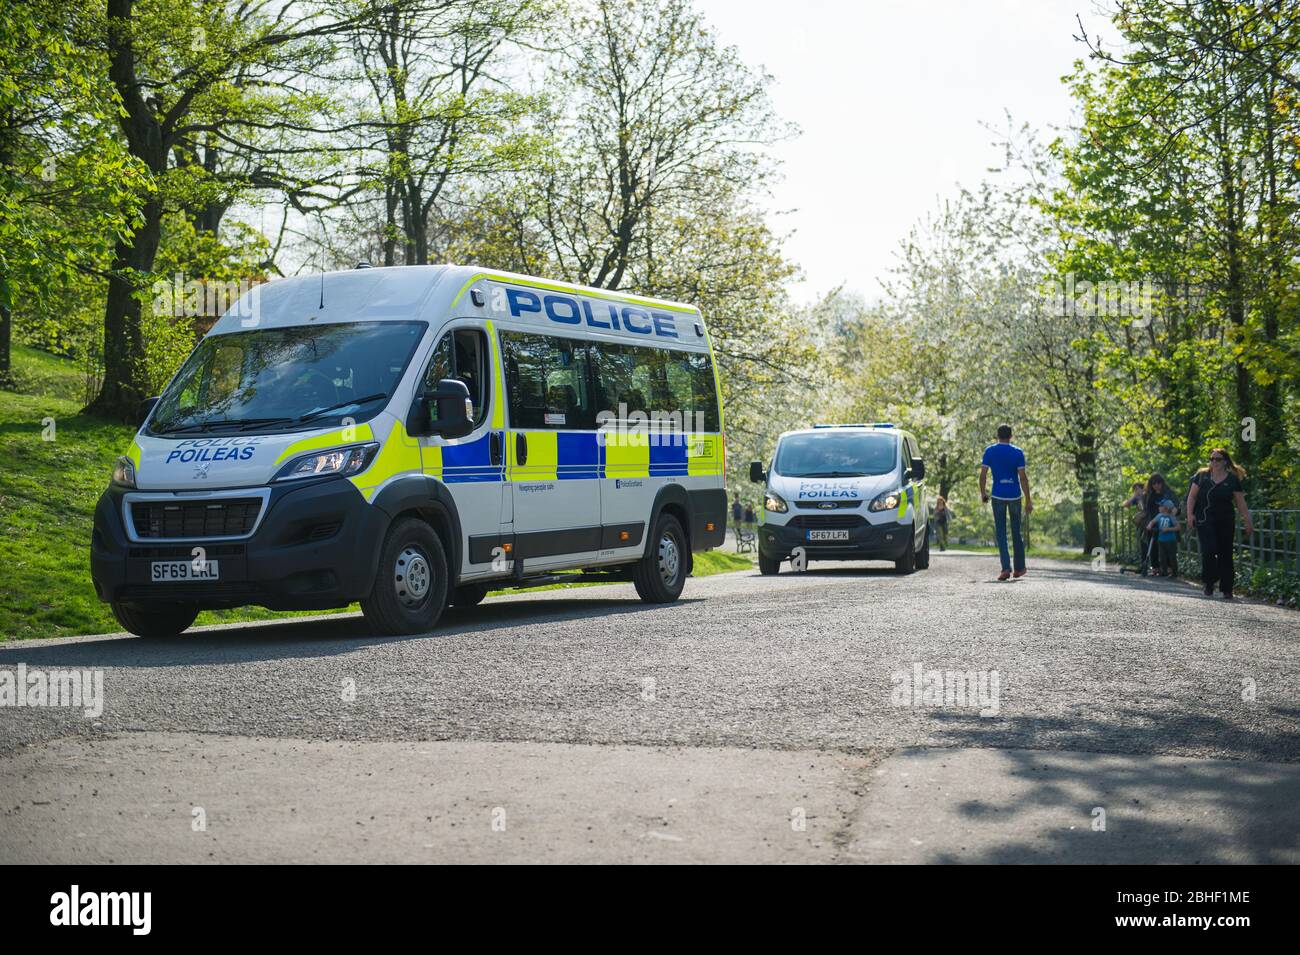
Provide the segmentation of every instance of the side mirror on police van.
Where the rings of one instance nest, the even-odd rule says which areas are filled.
[[[142,400],[139,404],[137,410],[137,426],[143,426],[159,399],[159,396],[153,396]]]
[[[923,459],[919,458],[911,458],[911,476],[913,481],[920,481],[924,479],[925,475],[925,467]]]
[[[758,483],[766,483],[766,475],[761,461],[755,461],[750,463],[749,472],[749,478],[751,482]]]
[[[469,434],[473,429],[473,407],[467,385],[459,379],[446,378],[439,381],[434,391],[425,395],[431,415],[437,412],[431,423],[431,433],[440,435],[445,438],[458,438]]]
[[[407,416],[406,429],[409,436],[425,436],[437,434],[445,438],[455,438],[464,436],[473,430],[473,409],[467,385],[461,380],[448,378],[440,380],[434,390],[417,392]]]

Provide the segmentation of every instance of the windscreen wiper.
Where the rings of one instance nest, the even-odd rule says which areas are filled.
[[[201,432],[210,429],[213,424],[220,424],[223,422],[201,422],[189,425],[156,429],[157,434],[171,434]]]
[[[386,399],[390,396],[386,393],[376,393],[369,395],[352,399],[319,409],[313,410],[294,419],[298,422],[302,422],[323,416],[331,412],[381,399]]]

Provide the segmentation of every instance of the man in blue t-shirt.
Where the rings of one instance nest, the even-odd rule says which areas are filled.
[[[992,502],[996,534],[1002,568],[997,580],[1005,580],[1012,576],[1012,561],[1008,546],[1008,515],[1014,554],[1014,577],[1019,578],[1025,575],[1025,552],[1021,529],[1022,495],[1024,500],[1023,512],[1027,516],[1033,508],[1024,452],[1010,442],[1013,430],[1005,424],[997,428],[997,443],[988,446],[983,453],[980,472],[980,490],[983,503]],[[987,483],[990,470],[993,476],[991,494]]]

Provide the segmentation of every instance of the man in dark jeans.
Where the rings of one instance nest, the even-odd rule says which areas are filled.
[[[980,486],[981,498],[984,503],[992,502],[996,534],[1001,563],[1001,572],[997,579],[1006,580],[1013,575],[1012,557],[1008,547],[1008,518],[1014,553],[1014,577],[1019,578],[1026,574],[1025,551],[1021,527],[1022,501],[1023,495],[1023,513],[1027,516],[1033,508],[1024,452],[1011,443],[1012,429],[1004,424],[997,428],[997,442],[985,448],[980,471]],[[989,471],[994,474],[991,495],[988,486]]]

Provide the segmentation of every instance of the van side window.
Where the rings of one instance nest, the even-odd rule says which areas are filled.
[[[455,329],[442,337],[435,348],[424,377],[424,389],[431,392],[440,380],[447,378],[459,379],[467,385],[474,412],[473,422],[475,427],[482,423],[486,415],[490,396],[486,338],[483,332],[477,329]]]
[[[588,346],[584,341],[553,336],[503,331],[501,337],[512,427],[557,430],[595,430],[595,415],[591,398]]]
[[[598,411],[607,411],[616,416],[640,412],[648,416],[681,414],[685,430],[718,431],[718,407],[711,360],[707,354],[691,353],[641,346],[592,341],[590,345]]]
[[[692,382],[693,406],[692,410],[702,416],[703,430],[707,432],[720,431],[719,412],[713,365],[710,354],[693,353],[688,356]]]
[[[623,420],[635,413],[666,419],[687,430],[719,431],[719,412],[711,357],[705,354],[595,340],[583,341],[553,336],[501,331],[512,427],[548,429],[594,429],[601,411]]]
[[[910,436],[905,436],[905,443],[904,450],[903,471],[910,469],[912,459],[919,457],[914,439]]]

